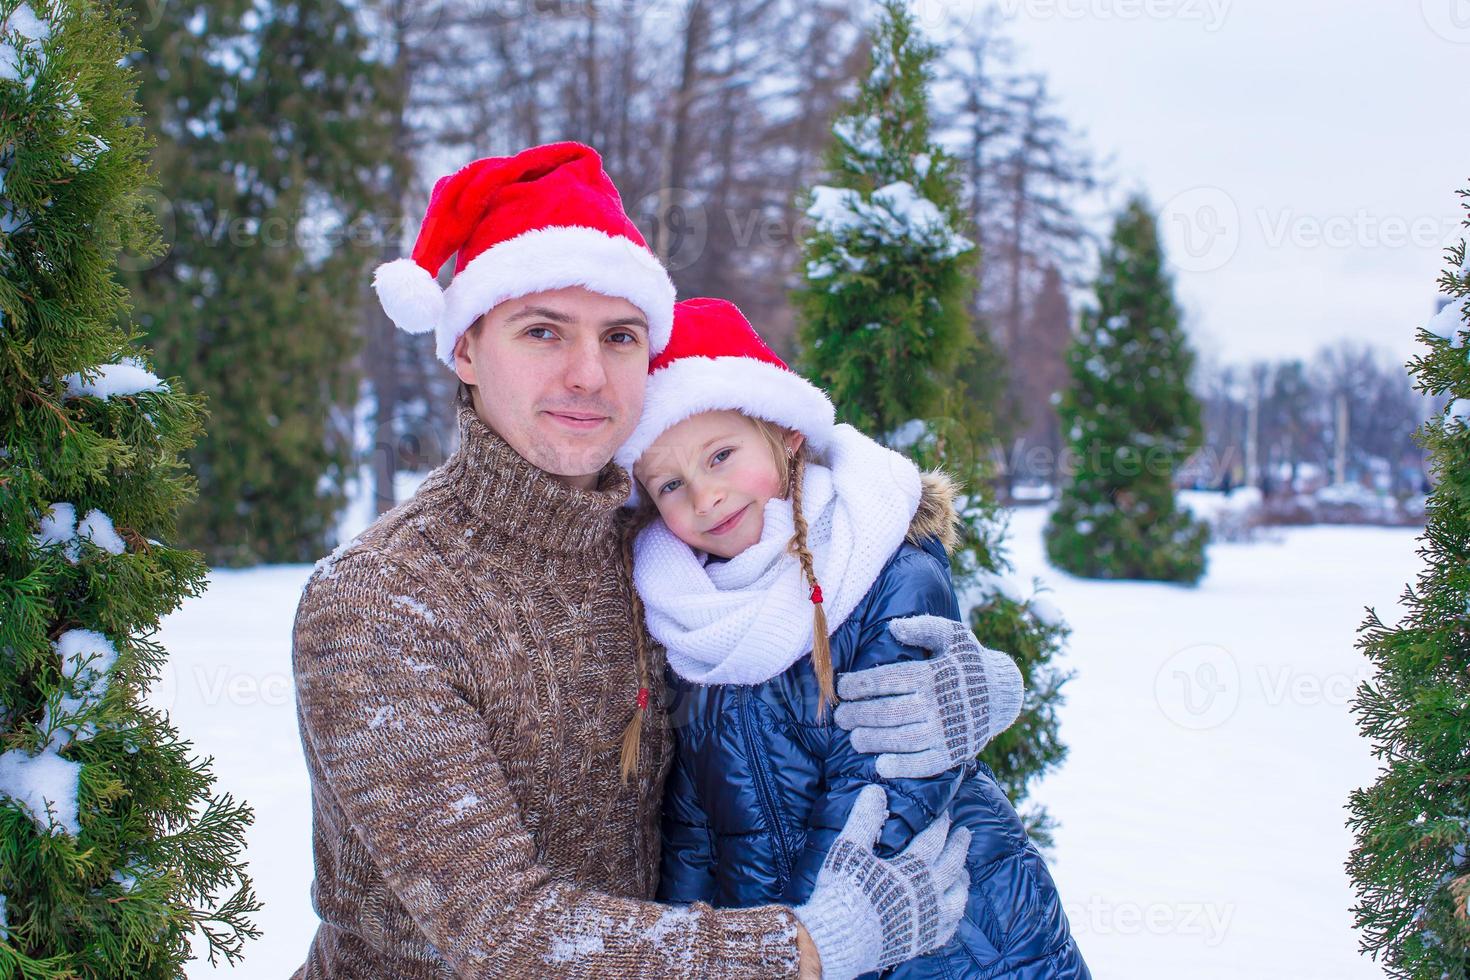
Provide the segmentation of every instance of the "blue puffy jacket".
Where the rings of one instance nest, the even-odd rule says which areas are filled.
[[[809,897],[825,853],[844,824],[858,791],[869,782],[886,786],[890,812],[877,851],[885,857],[899,852],[943,810],[973,833],[967,864],[971,880],[970,900],[955,936],[944,948],[886,971],[882,976],[910,980],[921,978],[1089,978],[1048,870],[989,769],[979,762],[933,778],[885,780],[876,775],[873,757],[854,751],[843,728],[815,722],[818,688],[808,655],[774,678],[753,686],[697,686],[668,675],[676,753],[665,792],[660,900],[673,903],[704,901],[718,906],[799,905]],[[831,638],[834,669],[839,673],[925,656],[924,651],[899,644],[886,629],[890,619],[925,613],[960,618],[943,546],[931,536],[919,547],[905,542],[889,561],[863,600]]]

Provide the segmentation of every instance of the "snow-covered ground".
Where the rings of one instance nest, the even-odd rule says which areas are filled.
[[[1045,510],[1016,511],[1009,539],[1018,573],[1043,577],[1073,630],[1066,663],[1076,671],[1060,721],[1070,758],[1035,794],[1061,821],[1052,867],[1078,939],[1097,977],[1286,980],[1348,980],[1385,975],[1358,951],[1350,910],[1354,897],[1343,866],[1352,844],[1344,809],[1350,789],[1372,782],[1376,769],[1366,742],[1359,737],[1348,703],[1370,666],[1353,645],[1365,605],[1374,605],[1386,622],[1397,620],[1397,597],[1420,566],[1412,530],[1337,526],[1286,529],[1277,542],[1212,545],[1207,574],[1197,588],[1080,580],[1046,567],[1040,534]]]
[[[1381,970],[1358,954],[1349,908],[1354,898],[1342,866],[1351,845],[1343,808],[1350,790],[1373,780],[1375,766],[1347,705],[1368,666],[1352,644],[1366,604],[1391,622],[1398,594],[1418,568],[1413,530],[1351,527],[1293,528],[1272,542],[1212,545],[1208,574],[1198,588],[1076,580],[1045,566],[1040,535],[1046,508],[1017,510],[1009,540],[1020,579],[1041,576],[1073,630],[1066,664],[1076,671],[1060,721],[1071,755],[1063,769],[1040,785],[1036,794],[1061,822],[1052,866],[1080,943],[1098,978],[1338,980],[1382,976]],[[264,934],[231,977],[281,978],[300,964],[312,932],[309,800],[291,693],[288,635],[306,565],[214,574],[209,592],[167,620],[161,638],[173,654],[172,669],[153,695],[200,751],[214,756],[219,789],[248,800],[257,811],[247,857],[265,908],[256,918]],[[201,962],[189,971],[196,979],[215,972]]]

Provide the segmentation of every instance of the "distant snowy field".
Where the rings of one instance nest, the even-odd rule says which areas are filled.
[[[1079,581],[1045,566],[1041,538],[1043,507],[1015,511],[1009,540],[1019,580],[1039,576],[1073,630],[1066,666],[1076,671],[1060,721],[1071,757],[1035,794],[1061,821],[1052,867],[1082,949],[1098,978],[1348,980],[1384,975],[1358,952],[1349,909],[1354,897],[1342,866],[1351,845],[1343,808],[1350,790],[1373,780],[1375,766],[1346,703],[1368,666],[1352,644],[1365,605],[1376,605],[1385,622],[1395,620],[1397,596],[1419,567],[1413,530],[1352,527],[1293,528],[1274,542],[1212,545],[1208,575],[1198,588]],[[232,977],[280,980],[301,963],[316,922],[308,899],[311,870],[309,795],[292,700],[289,647],[294,608],[309,566],[279,566],[244,572],[215,571],[209,591],[166,621],[161,638],[172,653],[172,668],[153,695],[202,753],[214,755],[219,788],[251,802],[256,812],[247,858],[265,908],[256,918],[263,933]],[[200,962],[189,971],[197,979],[217,972]]]

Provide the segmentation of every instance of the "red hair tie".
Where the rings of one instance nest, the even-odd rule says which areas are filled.
[[[823,595],[820,586],[813,584],[811,591],[811,602],[814,604],[823,604]]]
[[[637,694],[637,706],[639,710],[646,710],[648,706],[649,694],[649,690],[645,687],[640,687]]]

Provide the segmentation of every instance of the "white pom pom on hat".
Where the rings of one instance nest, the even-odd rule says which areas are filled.
[[[431,333],[442,319],[445,304],[443,291],[434,277],[422,266],[408,258],[401,258],[377,267],[373,280],[373,286],[386,313],[398,328],[412,334]]]

